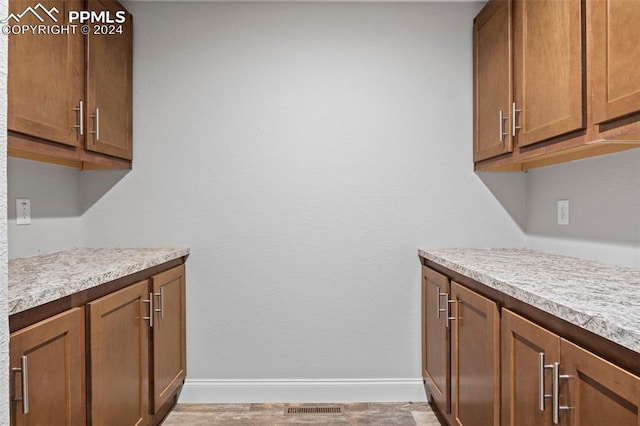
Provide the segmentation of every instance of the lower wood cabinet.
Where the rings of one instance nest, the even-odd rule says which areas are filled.
[[[10,334],[10,372],[11,425],[86,425],[85,400],[85,347],[84,308],[74,308]]]
[[[152,389],[151,413],[155,414],[166,404],[171,400],[186,377],[185,305],[185,267],[182,265],[152,277],[152,292],[158,304],[153,306],[155,314],[152,330]]]
[[[451,283],[451,295],[454,306],[452,321],[453,360],[452,365],[452,396],[454,404],[453,416],[458,425],[500,425],[499,411],[500,387],[500,322],[497,304],[455,282]]]
[[[584,330],[576,334],[549,319],[548,325],[554,332],[515,313],[511,309],[527,309],[526,303],[509,301],[506,296],[494,290],[486,291],[474,282],[453,272],[449,275],[423,265],[422,272],[422,340],[423,361],[422,370],[426,392],[431,403],[448,425],[509,426],[614,426],[640,426],[640,377],[630,371],[638,373],[637,354],[615,359],[628,370],[601,357],[589,350],[612,353],[604,341],[602,347],[583,343],[585,347],[574,344],[566,338],[579,339]],[[500,307],[503,303],[520,307]]]
[[[88,304],[90,337],[90,371],[91,385],[90,400],[92,425],[139,425],[146,424],[149,413],[148,385],[149,381],[149,329],[148,325],[149,311],[149,281],[143,281],[96,300]]]
[[[422,371],[426,390],[431,397],[433,404],[437,405],[440,411],[447,414],[451,413],[451,357],[450,330],[448,318],[448,306],[444,303],[448,303],[450,291],[450,283],[447,277],[429,268],[423,267],[422,286],[422,320],[423,342],[423,362]]]
[[[576,345],[508,310],[503,309],[503,347],[502,402],[504,425],[543,425],[592,426],[610,425],[623,426],[637,426],[640,422],[640,378],[596,355]]]
[[[157,423],[166,412],[167,404],[172,405],[177,392],[182,385],[186,374],[185,309],[185,265],[181,265],[96,300],[88,304],[90,337],[91,417],[93,425],[144,425]],[[160,413],[160,418],[153,416]]]
[[[463,425],[500,425],[500,322],[497,304],[455,282],[451,282],[447,277],[427,267],[423,267],[423,321],[423,375],[426,388],[431,400],[450,424]]]
[[[11,394],[11,425],[77,425],[110,426],[159,425],[176,402],[186,376],[185,289],[185,265],[174,259],[164,268],[160,266],[123,278],[128,281],[107,283],[105,288],[93,288],[71,297],[80,305],[31,325],[26,324],[10,335]],[[34,312],[41,318],[52,314],[48,307],[45,314]],[[61,304],[75,303],[67,300]]]
[[[535,324],[503,308],[502,313],[502,408],[503,426],[546,426],[552,424],[552,401],[550,397],[552,390],[552,366],[560,360],[560,341],[558,336]]]

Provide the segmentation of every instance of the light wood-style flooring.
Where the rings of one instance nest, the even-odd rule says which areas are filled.
[[[164,422],[162,426],[180,426],[185,425],[194,426],[217,425],[273,425],[290,424],[306,425],[311,424],[334,425],[427,426],[440,426],[440,423],[427,403],[351,403],[349,404],[178,404]],[[342,406],[343,414],[286,414],[288,407],[335,407]]]

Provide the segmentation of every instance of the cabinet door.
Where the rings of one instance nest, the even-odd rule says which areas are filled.
[[[474,21],[473,31],[474,41],[474,162],[494,157],[512,151],[512,137],[510,116],[512,93],[511,0],[491,0],[479,14]]]
[[[122,27],[122,33],[95,34],[94,25],[87,39],[87,70],[88,132],[85,149],[125,159],[132,159],[132,33],[133,29],[132,16],[126,11],[126,22],[113,25],[117,28]],[[88,3],[89,9],[97,11],[109,11],[112,17],[119,11],[125,11],[118,2],[111,0],[95,0]],[[112,26],[106,25],[97,28],[105,27],[108,32]]]
[[[453,330],[452,334],[454,355],[452,370],[453,415],[458,425],[493,425],[498,426],[500,421],[500,328],[498,311],[495,303],[455,282],[451,282],[451,289],[455,319],[451,322]]]
[[[149,325],[145,319],[149,314],[148,301],[149,295],[149,281],[143,281],[106,296],[88,304],[90,320],[91,422],[95,425],[141,425],[147,423],[149,393],[148,388],[149,361],[148,357],[149,335]]]
[[[561,339],[560,347],[561,355],[561,369],[563,374],[570,377],[560,380],[560,406],[568,406],[572,408],[560,411],[560,424],[570,426],[600,426],[605,425],[628,426],[636,426],[640,424],[640,378],[571,343]]]
[[[84,308],[75,308],[11,334],[10,339],[11,395],[11,425],[86,425],[85,401],[84,336]],[[23,381],[28,385],[23,389]]]
[[[558,336],[531,322],[503,308],[501,325],[502,343],[502,426],[552,426],[552,402],[550,398],[544,396],[552,393],[552,370],[547,367],[559,361],[560,340]]]
[[[81,118],[79,107],[84,98],[84,44],[83,37],[78,30],[77,34],[10,34],[8,44],[8,130],[51,141],[73,146],[81,146],[83,141],[79,126]],[[44,21],[38,20],[35,13],[26,13],[20,20],[10,18],[8,25],[47,25],[54,24],[53,18],[57,19],[59,25],[68,25],[68,10],[83,10],[85,2],[76,0],[43,0],[36,5],[36,11]],[[9,12],[17,16],[29,8],[34,6],[34,2],[26,0],[10,0],[9,5]]]
[[[520,127],[516,137],[516,145],[521,147],[584,128],[582,37],[581,0],[547,1],[532,1],[514,0],[515,94],[517,108],[522,110],[516,117],[516,122]]]
[[[152,277],[153,292],[157,306],[154,305],[155,318],[152,330],[153,342],[153,396],[152,413],[157,412],[173,395],[178,387],[182,384],[186,374],[185,307],[185,267],[182,265]]]
[[[593,119],[595,123],[600,123],[629,114],[640,111],[640,35],[640,1],[610,0],[593,0],[587,2],[588,16],[592,39],[589,59],[591,64]]]
[[[446,314],[446,305],[450,289],[449,278],[427,267],[423,267],[422,286],[422,332],[423,376],[432,399],[442,412],[451,413],[451,400],[450,337],[450,331]]]

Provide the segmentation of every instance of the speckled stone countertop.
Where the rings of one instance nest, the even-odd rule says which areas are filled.
[[[24,258],[9,260],[8,298],[9,314],[14,314],[105,283],[190,254],[188,248],[128,248],[124,249],[106,248],[75,248],[70,250]]]
[[[640,353],[640,270],[607,265],[582,259],[545,253],[528,249],[420,249],[418,255],[526,303],[632,350]]]

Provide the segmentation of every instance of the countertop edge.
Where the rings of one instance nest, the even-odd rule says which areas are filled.
[[[632,329],[603,318],[596,313],[580,310],[519,287],[515,284],[491,276],[486,273],[472,270],[467,267],[448,260],[421,247],[418,251],[419,257],[422,257],[498,291],[530,305],[545,312],[591,332],[635,352],[640,353],[640,330]],[[542,252],[529,249],[516,249],[536,253]],[[575,259],[568,256],[556,255],[560,258]]]

